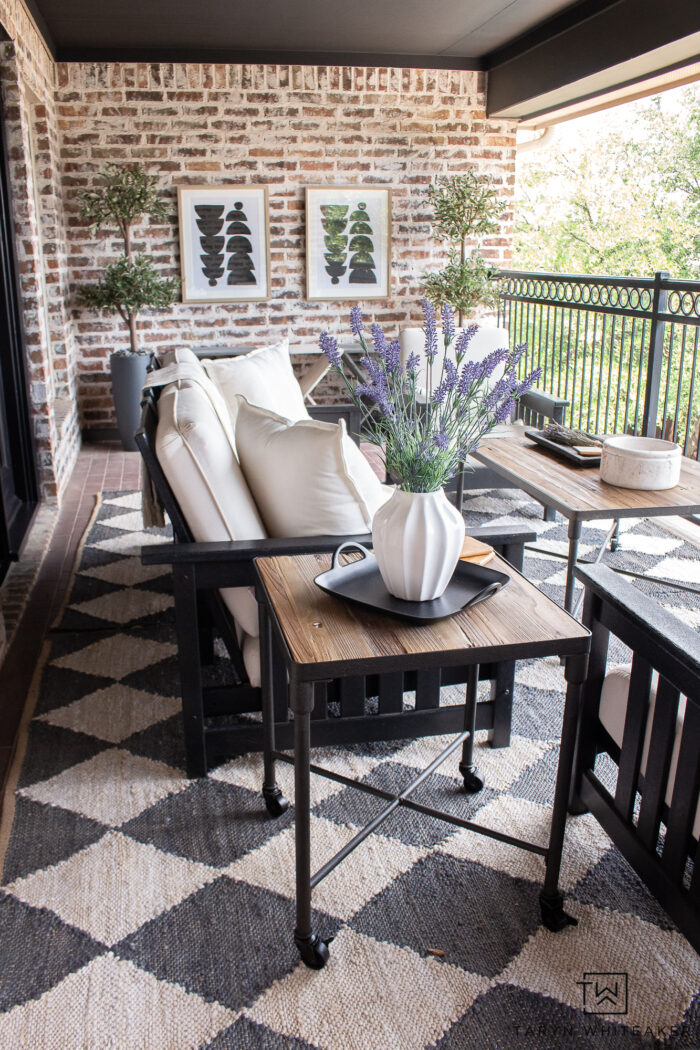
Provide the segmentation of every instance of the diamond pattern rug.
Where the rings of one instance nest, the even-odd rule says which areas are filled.
[[[140,546],[162,541],[164,533],[141,531],[137,494],[106,494],[85,543],[70,597],[43,664],[17,788],[0,894],[0,1047],[10,1050],[372,1050],[499,1050],[665,1046],[688,1049],[700,1046],[700,960],[589,815],[569,819],[562,884],[579,925],[555,936],[539,926],[538,892],[544,866],[538,857],[416,814],[397,814],[373,835],[314,892],[315,929],[333,940],[329,965],[319,973],[304,968],[293,944],[293,808],[276,821],[267,816],[260,796],[261,760],[257,754],[226,762],[200,782],[184,778],[172,599],[168,571],[139,564]],[[477,797],[461,794],[455,758],[423,787],[422,800],[512,833],[545,839],[554,778],[564,682],[558,660],[539,660],[518,665],[513,745],[491,751],[481,739],[476,758],[488,785]],[[700,625],[700,602],[692,593],[661,587],[658,577],[700,581],[699,550],[651,522],[624,521],[621,548],[610,561],[646,574],[639,585],[689,624]],[[566,524],[540,522],[541,510],[517,490],[471,494],[466,520],[537,523],[543,553],[528,555],[526,571],[549,595],[562,600],[565,540]],[[316,758],[346,774],[391,789],[406,783],[446,742],[436,738],[323,750]],[[376,812],[378,801],[316,777],[312,782],[314,864],[321,864]],[[605,536],[605,522],[584,529],[583,555]],[[278,776],[286,797],[293,799],[292,768],[281,766]],[[462,690],[452,688],[444,699],[460,703]]]

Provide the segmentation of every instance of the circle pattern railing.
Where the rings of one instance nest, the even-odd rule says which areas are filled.
[[[673,290],[669,292],[666,313],[680,318],[696,318],[700,317],[700,290],[694,291],[689,289],[683,290]]]
[[[653,289],[632,284],[626,285],[604,281],[541,278],[534,277],[505,277],[500,280],[500,294],[504,297],[539,301],[546,303],[600,308],[607,310],[633,311],[651,313],[653,306]],[[679,311],[689,315],[688,310],[693,311],[686,304]],[[700,296],[699,291],[694,297],[696,313]],[[690,293],[686,292],[680,297],[684,303]]]

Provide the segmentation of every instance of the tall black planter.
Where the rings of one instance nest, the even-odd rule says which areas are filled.
[[[136,354],[127,354],[113,353],[110,357],[111,383],[120,438],[125,451],[137,451],[134,435],[140,424],[140,405],[142,388],[146,378],[149,359],[149,353],[140,352]]]

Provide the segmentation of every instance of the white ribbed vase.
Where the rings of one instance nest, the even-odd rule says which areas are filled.
[[[405,492],[397,488],[392,496],[375,514],[372,523],[373,546],[381,576],[389,592],[397,598],[413,601],[431,600],[441,596],[452,576],[461,552],[465,534],[464,520],[454,506],[449,502],[442,489],[428,493]]]

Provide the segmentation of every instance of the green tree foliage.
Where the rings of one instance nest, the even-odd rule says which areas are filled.
[[[117,227],[124,242],[123,255],[105,267],[102,277],[94,284],[82,286],[79,290],[80,301],[89,308],[109,310],[119,314],[129,329],[131,353],[138,353],[136,319],[142,308],[166,308],[176,300],[179,292],[179,280],[162,278],[149,258],[141,254],[134,255],[132,249],[132,229],[145,217],[156,222],[167,222],[167,207],[158,194],[156,176],[149,176],[142,164],[126,168],[110,163],[101,176],[101,184],[83,193],[80,199],[80,218],[88,224],[93,237],[104,227]]]
[[[565,133],[551,148],[522,155],[516,181],[514,266],[525,270],[649,277],[659,270],[668,271],[672,278],[700,279],[700,88],[694,85],[670,98],[656,97],[626,107],[624,117],[602,132],[606,122],[589,118],[579,124],[577,134]],[[611,433],[639,431],[644,400],[649,331],[639,320],[563,310],[525,312],[525,327],[518,336],[542,353],[547,387],[571,401],[570,422],[585,429]],[[686,444],[689,455],[696,455],[700,430],[700,391],[695,364],[696,329],[692,326],[666,325],[662,358],[661,399],[656,422],[656,434]]]
[[[560,146],[524,157],[516,184],[514,266],[524,269],[650,277],[656,270],[667,270],[673,277],[700,278],[700,89],[691,88],[682,93],[674,106],[665,106],[659,97],[635,105],[626,123],[602,133],[592,120],[583,124],[575,145]]]
[[[498,219],[504,207],[489,177],[480,178],[472,170],[456,176],[440,178],[427,189],[428,201],[433,211],[432,227],[435,235],[439,240],[448,242],[448,263],[441,271],[423,274],[423,287],[426,297],[436,306],[448,304],[458,311],[460,326],[465,315],[478,305],[495,305],[497,298],[496,289],[490,280],[491,270],[477,249],[482,237],[498,230]],[[470,241],[474,247],[469,251]]]

